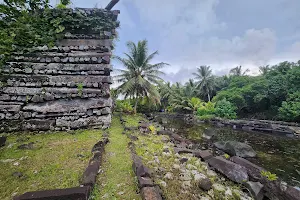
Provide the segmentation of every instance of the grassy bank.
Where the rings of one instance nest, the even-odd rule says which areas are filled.
[[[110,134],[109,139],[110,139],[110,143],[106,145],[105,150],[106,150],[102,166],[102,173],[98,175],[97,185],[95,187],[92,195],[92,199],[96,200],[101,199],[107,199],[112,200],[116,199],[137,200],[141,199],[139,193],[135,176],[132,169],[132,161],[130,151],[127,146],[130,140],[126,137],[128,136],[122,134],[123,128],[117,116],[114,116],[112,120],[112,124],[109,130]]]
[[[79,181],[88,162],[91,156],[91,149],[96,142],[102,137],[102,130],[85,130],[83,131],[74,131],[69,133],[63,132],[59,132],[52,134],[38,134],[34,135],[24,134],[16,136],[12,135],[8,136],[8,140],[5,146],[0,149],[0,199],[6,200],[12,198],[12,195],[16,195],[30,191],[74,187],[79,185]],[[30,143],[33,142],[32,149],[19,149],[18,146]]]

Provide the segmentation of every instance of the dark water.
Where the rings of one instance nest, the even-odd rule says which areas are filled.
[[[195,125],[191,124],[186,124],[182,118],[168,116],[167,118],[163,116],[160,116],[156,119],[161,122],[166,129],[170,129],[179,134],[194,141],[195,142],[206,146],[208,141],[202,137],[205,128],[212,128],[217,134],[213,142],[220,141],[232,140],[246,143],[253,147],[259,157],[248,159],[252,162],[275,174],[291,185],[300,187],[300,139],[294,139],[262,133],[257,133],[234,130],[230,128],[219,128],[213,127],[207,124],[199,124]]]

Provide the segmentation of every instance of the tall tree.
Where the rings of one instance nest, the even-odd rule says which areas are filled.
[[[242,66],[238,66],[230,70],[230,74],[234,75],[235,76],[244,76],[251,70],[247,69],[243,72],[242,70]]]
[[[214,76],[212,75],[212,71],[210,68],[210,66],[199,66],[201,67],[197,68],[197,72],[192,74],[196,77],[194,78],[198,81],[196,83],[198,88],[200,89],[200,93],[204,95],[208,95],[207,96],[209,102],[211,99],[211,94],[214,89],[215,85]]]
[[[159,82],[163,80],[159,76],[165,73],[159,70],[168,64],[162,62],[155,64],[150,64],[151,60],[159,53],[156,51],[148,56],[148,44],[147,40],[142,40],[136,44],[130,41],[127,45],[129,51],[128,53],[124,53],[126,58],[122,58],[118,56],[115,57],[123,66],[126,69],[118,69],[119,74],[115,76],[116,81],[122,84],[117,89],[126,97],[124,98],[131,97],[135,99],[134,111],[136,114],[138,99],[145,96],[149,97],[153,99],[157,102],[159,102],[160,98],[159,94],[155,85],[161,83]]]

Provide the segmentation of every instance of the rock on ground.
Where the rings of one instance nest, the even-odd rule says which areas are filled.
[[[5,146],[6,141],[7,137],[3,136],[1,137],[0,138],[0,147]]]
[[[256,200],[262,200],[264,196],[263,188],[264,186],[259,182],[253,182],[249,181],[245,183],[246,188],[247,187],[254,198]]]
[[[243,183],[249,179],[248,176],[247,169],[239,165],[229,161],[219,156],[218,156],[208,160],[209,165],[216,169],[216,170],[224,175],[231,180],[238,183]]]
[[[248,157],[256,157],[256,153],[253,149],[252,147],[247,144],[235,141],[227,141],[223,142],[217,142],[213,144],[217,147],[217,148],[222,150],[232,156],[237,156],[245,158]]]
[[[142,199],[145,200],[162,200],[162,198],[159,192],[156,187],[145,187],[141,189]]]

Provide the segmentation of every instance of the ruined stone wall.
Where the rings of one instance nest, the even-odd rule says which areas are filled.
[[[110,74],[111,70],[110,59],[112,54],[113,40],[116,34],[116,30],[103,30],[100,34],[92,33],[79,34],[71,32],[66,33],[63,40],[57,42],[56,46],[50,48],[46,46],[36,48],[31,53],[21,54],[15,54],[10,61],[2,67],[1,72],[0,80],[3,84],[0,88],[0,132],[4,132],[24,130],[61,130],[91,127],[105,128],[109,126],[111,122],[111,111],[112,101],[110,97],[110,85],[112,81]],[[110,11],[102,10],[109,13],[113,20],[117,20],[118,11]],[[84,9],[87,15],[91,11]]]

